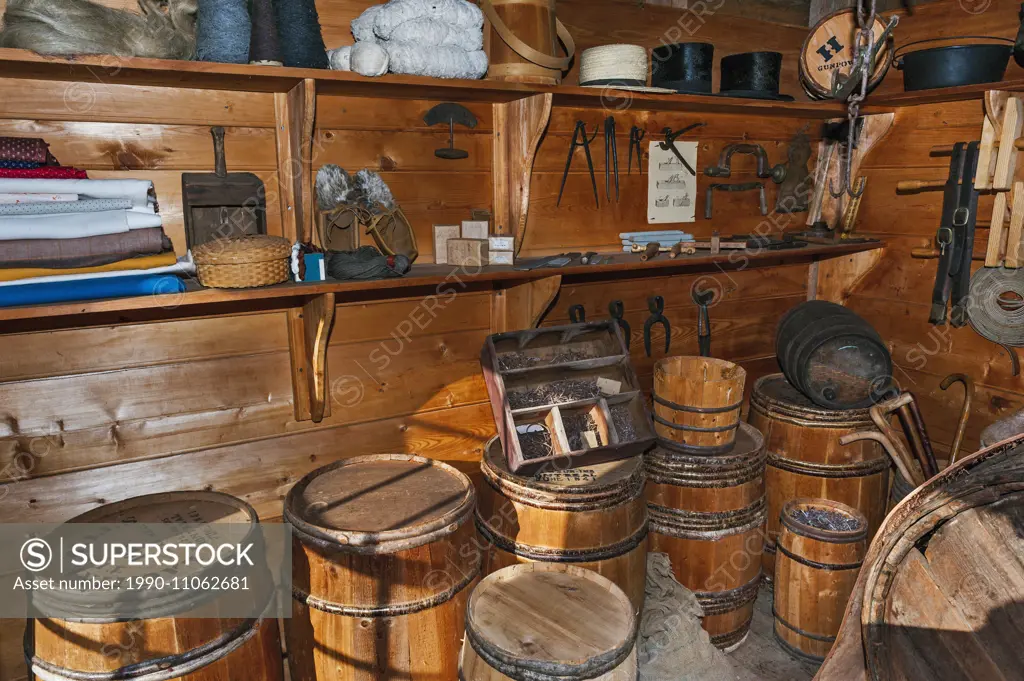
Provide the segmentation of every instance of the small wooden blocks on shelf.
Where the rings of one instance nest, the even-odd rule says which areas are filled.
[[[511,332],[490,336],[485,345],[482,362],[485,380],[500,438],[510,468],[513,472],[538,469],[546,465],[568,468],[635,456],[650,448],[655,439],[653,423],[645,403],[620,330],[615,322],[605,321],[557,327]]]

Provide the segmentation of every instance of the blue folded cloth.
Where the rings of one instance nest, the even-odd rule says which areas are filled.
[[[185,282],[175,275],[138,275],[140,276],[106,277],[93,279],[29,284],[0,287],[0,307],[6,307],[113,298],[180,293],[185,291]]]

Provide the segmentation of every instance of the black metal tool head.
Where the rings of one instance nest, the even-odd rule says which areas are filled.
[[[580,304],[575,304],[569,307],[568,314],[571,323],[576,324],[585,323],[586,317],[585,307]]]
[[[456,160],[468,158],[469,152],[454,147],[454,128],[456,124],[465,126],[471,129],[476,128],[478,121],[474,114],[462,105],[450,102],[446,102],[437,105],[429,110],[424,116],[423,120],[429,126],[444,124],[449,125],[449,143],[448,147],[435,150],[436,157],[448,160]]]
[[[630,325],[624,318],[625,307],[623,301],[619,300],[614,300],[609,303],[609,312],[611,317],[618,325],[622,327],[626,348],[629,349],[631,342],[631,329]]]

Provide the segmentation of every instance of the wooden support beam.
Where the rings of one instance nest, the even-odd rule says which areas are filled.
[[[494,136],[493,155],[494,227],[497,234],[511,235],[515,237],[515,253],[517,257],[525,237],[529,207],[530,183],[534,162],[541,139],[550,119],[553,95],[549,93],[527,97],[507,103],[496,103],[493,107]]]
[[[500,333],[537,327],[545,314],[557,298],[561,285],[561,276],[557,275],[497,290],[492,295],[491,333]]]
[[[286,93],[276,93],[274,97],[276,122],[278,202],[280,207],[283,236],[292,241],[306,241],[311,239],[313,214],[312,149],[316,101],[316,82],[312,79],[305,79]],[[268,211],[273,205],[268,200]]]
[[[1021,136],[1022,126],[1024,122],[1024,104],[1018,97],[1009,97],[1004,110],[994,173],[992,179],[992,189],[996,191],[1009,191],[1012,187],[1016,166],[1018,151],[1014,143]]]
[[[295,417],[297,421],[311,420],[318,423],[326,416],[330,416],[329,382],[326,363],[326,355],[335,313],[335,294],[327,293],[310,299],[303,307],[289,310],[288,321]]]
[[[879,263],[884,255],[884,249],[869,251],[821,260],[817,263],[815,293],[815,298],[845,305],[851,294]]]

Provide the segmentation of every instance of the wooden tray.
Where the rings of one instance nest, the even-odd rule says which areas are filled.
[[[483,373],[500,439],[510,470],[519,473],[554,467],[562,469],[631,457],[642,453],[656,441],[654,428],[618,324],[612,321],[589,323],[503,333],[488,337],[482,355]]]

